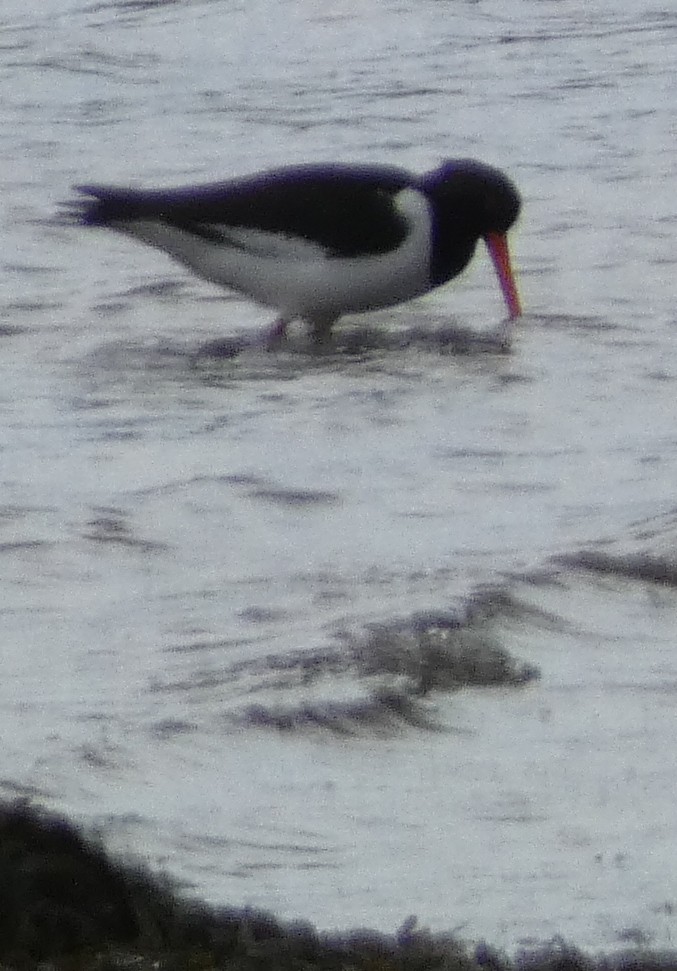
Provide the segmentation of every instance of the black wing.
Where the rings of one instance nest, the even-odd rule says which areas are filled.
[[[240,227],[300,237],[321,246],[334,256],[348,257],[389,252],[405,239],[408,229],[407,222],[394,205],[393,198],[402,188],[415,185],[415,177],[403,170],[382,166],[322,166],[308,165],[280,169],[228,182],[166,190],[142,190],[88,185],[77,187],[79,191],[94,198],[80,203],[79,218],[86,225],[115,227],[116,223],[155,218],[215,240],[230,228]]]

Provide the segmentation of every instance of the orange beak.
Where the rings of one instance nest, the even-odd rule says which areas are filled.
[[[509,317],[513,319],[520,316],[522,312],[520,300],[516,285],[511,263],[506,234],[490,233],[484,238],[492,259],[500,284],[503,295],[509,311]]]

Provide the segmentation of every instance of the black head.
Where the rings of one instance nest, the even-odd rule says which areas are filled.
[[[514,184],[498,169],[473,160],[445,160],[440,167],[424,176],[421,181],[421,187],[434,202],[440,214],[447,214],[448,218],[456,222],[460,230],[464,229],[476,239],[492,233],[505,234],[518,218],[521,206],[520,196]]]
[[[431,270],[431,280],[434,285],[445,283],[463,270],[470,261],[480,238],[488,239],[492,236],[504,236],[517,219],[522,204],[516,186],[499,170],[474,160],[447,160],[437,169],[421,177],[416,186],[430,199],[432,206],[434,243]]]

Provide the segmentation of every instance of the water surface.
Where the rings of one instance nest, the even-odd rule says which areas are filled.
[[[3,249],[0,408],[0,529],[3,786],[100,825],[110,846],[142,854],[212,901],[262,906],[330,928],[366,925],[392,932],[412,912],[425,924],[511,949],[561,935],[584,948],[673,944],[675,770],[668,752],[675,733],[675,337],[673,85],[677,16],[650,3],[444,2],[318,5],[310,2],[77,3],[61,0],[47,12],[5,4],[1,20]],[[247,339],[270,321],[267,313],[194,279],[163,256],[118,237],[66,227],[53,217],[75,182],[104,181],[153,185],[217,179],[294,161],[384,161],[422,171],[449,157],[475,156],[506,169],[522,188],[526,208],[513,244],[527,313],[507,355],[482,338],[500,323],[501,300],[484,252],[461,281],[415,303],[341,324],[332,347],[318,355],[298,330],[278,355],[249,349],[230,359],[206,354],[211,341]]]

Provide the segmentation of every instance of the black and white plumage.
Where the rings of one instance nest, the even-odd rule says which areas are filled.
[[[87,198],[73,204],[79,220],[85,225],[114,228],[168,253],[203,278],[246,295],[256,302],[274,308],[279,315],[270,336],[282,337],[290,320],[300,319],[308,323],[318,339],[326,336],[339,316],[383,308],[412,299],[446,283],[462,271],[470,261],[480,238],[485,240],[493,259],[511,319],[521,313],[505,237],[520,212],[520,195],[511,181],[499,170],[472,160],[449,160],[431,172],[419,176],[398,168],[378,165],[306,165],[287,167],[215,184],[155,190],[88,185],[77,187]]]

